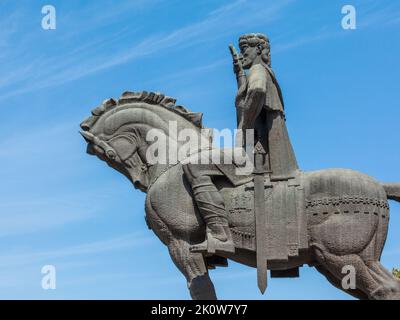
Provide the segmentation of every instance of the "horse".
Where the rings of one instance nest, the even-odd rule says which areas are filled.
[[[205,240],[205,224],[200,216],[190,187],[184,173],[182,159],[169,163],[149,161],[148,154],[154,143],[154,132],[162,132],[167,137],[166,154],[172,149],[183,150],[185,143],[177,140],[176,133],[189,129],[201,143],[210,141],[210,136],[204,133],[201,113],[196,113],[176,104],[176,100],[163,94],[143,91],[139,92],[126,92],[118,99],[108,99],[92,111],[92,115],[81,123],[81,133],[87,143],[87,153],[94,155],[127,177],[136,188],[147,194],[145,202],[146,221],[149,227],[168,249],[171,259],[185,277],[192,300],[217,299],[215,289],[209,275],[209,269],[226,265],[225,261],[230,260],[252,267],[256,267],[256,248],[237,247],[235,253],[210,256],[190,250],[191,246]],[[388,199],[400,201],[400,183],[381,183],[366,174],[346,169],[327,169],[307,172],[300,171],[307,247],[297,256],[280,263],[268,263],[268,270],[288,270],[307,264],[316,268],[334,286],[359,299],[400,299],[400,282],[379,262],[388,232],[389,212]],[[250,188],[254,182],[250,179],[238,185],[231,184],[222,173],[215,182],[218,189],[224,196],[226,207],[235,208],[234,199]],[[229,217],[230,226],[242,227],[255,226],[254,211],[248,210],[241,216]],[[343,271],[350,266],[354,269],[355,287],[343,286]],[[175,135],[169,125],[170,121],[175,123]],[[198,153],[205,152],[199,148]]]

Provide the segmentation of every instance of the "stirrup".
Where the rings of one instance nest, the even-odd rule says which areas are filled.
[[[202,253],[212,255],[216,253],[235,253],[235,246],[232,240],[222,241],[217,239],[212,236],[208,236],[206,240],[198,244],[193,245],[190,247],[190,251],[194,253]]]

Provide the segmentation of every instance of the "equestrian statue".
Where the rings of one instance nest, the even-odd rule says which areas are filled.
[[[202,115],[177,104],[174,98],[155,92],[126,92],[118,99],[107,99],[92,111],[92,115],[81,123],[81,133],[87,143],[87,153],[96,156],[128,178],[136,189],[146,193],[145,208],[147,225],[167,247],[172,260],[185,277],[192,299],[217,299],[214,286],[209,276],[209,269],[227,266],[229,259],[257,269],[258,286],[262,294],[267,289],[268,269],[271,277],[299,277],[299,267],[306,265],[314,267],[336,287],[359,299],[400,299],[400,282],[379,262],[388,232],[389,212],[388,200],[400,201],[400,183],[382,183],[365,174],[347,169],[330,169],[306,172],[299,169],[287,129],[282,92],[271,66],[270,41],[264,34],[252,33],[239,37],[239,53],[230,45],[238,89],[235,101],[237,116],[237,144],[232,148],[215,148],[212,143],[212,131],[202,126]],[[351,267],[354,271],[354,286],[343,286],[344,271]]]

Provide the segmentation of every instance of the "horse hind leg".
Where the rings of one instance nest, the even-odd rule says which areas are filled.
[[[217,299],[214,286],[209,276],[203,256],[201,253],[194,253],[190,251],[190,243],[183,240],[172,240],[168,245],[169,253],[174,263],[186,278],[191,297],[195,300],[215,300]]]
[[[329,276],[328,280],[335,285],[335,286],[349,294],[365,299],[366,298],[374,300],[379,299],[389,299],[387,289],[381,279],[383,275],[383,271],[379,269],[379,276],[377,271],[373,272],[372,265],[368,265],[358,254],[338,255],[332,254],[322,246],[318,245],[314,247],[315,256],[320,266],[318,270],[324,274]],[[346,267],[350,266],[354,268],[354,281],[356,289],[346,288],[341,284],[344,278],[348,273]],[[376,270],[376,265],[373,266]]]
[[[340,279],[336,277],[323,266],[319,264],[315,266],[318,272],[325,276],[328,281],[335,287],[340,290],[342,290],[356,298],[362,300],[366,300],[369,298],[368,297],[364,292],[359,289],[357,289],[345,290],[342,285]]]
[[[380,284],[379,288],[372,293],[375,299],[394,300],[400,300],[400,281],[395,278],[379,261],[366,262],[372,277]]]

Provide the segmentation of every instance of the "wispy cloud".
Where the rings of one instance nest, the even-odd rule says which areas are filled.
[[[116,46],[114,51],[106,50],[107,54],[99,52],[98,43],[108,44],[108,49],[116,40],[114,36],[101,37],[91,44],[81,44],[81,48],[75,48],[72,54],[57,56],[49,60],[44,61],[39,58],[35,62],[36,68],[22,66],[14,71],[21,76],[10,76],[6,74],[8,80],[3,83],[3,94],[0,90],[0,99],[22,93],[55,86],[81,78],[146,56],[162,52],[168,49],[176,50],[188,47],[199,43],[212,41],[241,28],[251,22],[252,24],[272,22],[279,18],[279,12],[293,0],[285,0],[277,3],[263,5],[261,9],[253,3],[247,3],[243,1],[238,1],[233,5],[226,5],[216,10],[200,21],[174,30],[168,33],[157,33],[149,35],[138,43],[134,41],[125,41],[123,46]],[[245,7],[247,14],[242,14]],[[5,85],[8,90],[4,93]]]
[[[309,44],[317,42],[331,38],[340,34],[340,30],[330,31],[325,28],[317,32],[312,34],[308,34],[297,38],[290,41],[285,41],[279,42],[274,46],[273,51],[274,54],[284,52],[299,47]]]
[[[17,159],[25,154],[36,155],[42,155],[48,148],[50,144],[56,145],[60,141],[64,141],[64,145],[70,140],[66,139],[66,135],[71,135],[72,132],[77,134],[78,125],[77,127],[78,120],[74,121],[65,121],[55,124],[48,123],[38,127],[30,127],[29,130],[22,130],[10,133],[9,135],[0,139],[0,156],[2,159],[11,158]],[[54,152],[55,148],[51,151]],[[64,155],[68,157],[68,154]]]
[[[14,95],[60,85],[151,55],[163,53],[167,50],[180,50],[194,45],[216,40],[226,35],[240,31],[248,25],[256,26],[258,22],[264,24],[280,19],[284,13],[284,9],[295,0],[287,0],[271,3],[262,3],[255,1],[237,0],[209,12],[202,20],[176,29],[169,32],[149,34],[137,43],[137,37],[132,36],[132,31],[124,28],[113,34],[101,35],[96,38],[72,47],[66,47],[62,56],[58,55],[50,59],[42,60],[40,56],[36,57],[34,61],[24,63],[8,72],[3,72],[3,77],[0,81],[0,100]],[[75,18],[72,14],[67,17],[67,21],[71,25],[82,23],[94,30],[106,24],[127,18],[120,15],[133,12],[137,9],[144,10],[145,6],[153,7],[162,1],[154,1],[145,4],[142,0],[134,4],[125,2],[114,6],[112,10],[104,10],[94,18],[90,14],[88,21],[82,18],[87,16],[83,13]],[[391,25],[400,21],[398,17],[399,7],[395,4],[381,7],[370,3],[359,10],[358,21],[359,29],[379,25]],[[341,30],[331,28],[324,26],[319,31],[296,38],[282,39],[275,48],[275,52],[280,52],[339,35]],[[83,12],[91,12],[91,7],[86,7]],[[85,28],[78,28],[84,32]],[[108,50],[113,46],[114,50]]]
[[[186,69],[175,72],[173,74],[169,74],[162,76],[161,76],[154,80],[150,80],[152,84],[157,83],[161,83],[170,81],[178,79],[192,78],[199,75],[212,71],[219,67],[227,65],[229,60],[225,59],[221,59],[216,61],[191,68]],[[143,85],[144,86],[146,85],[146,81]]]
[[[226,13],[231,11],[239,7],[240,7],[249,2],[246,0],[237,0],[222,6],[210,12],[209,15],[218,15]]]
[[[8,214],[0,216],[0,238],[13,235],[25,235],[28,233],[37,232],[64,226],[69,223],[81,221],[94,216],[95,212],[92,210],[72,203],[68,203],[56,201],[43,201],[43,198],[42,201],[38,203],[27,201],[22,201],[17,204],[4,204],[0,205],[0,212]]]
[[[62,280],[62,287],[79,285],[91,283],[95,283],[118,279],[141,279],[150,278],[150,274],[140,274],[136,272],[131,274],[124,272],[115,272],[111,271],[106,273],[103,271],[88,273],[83,270],[98,270],[100,261],[97,258],[137,248],[142,249],[152,245],[157,244],[156,238],[150,233],[145,234],[140,232],[115,236],[104,240],[100,240],[73,245],[65,247],[60,247],[49,250],[35,250],[25,247],[14,253],[4,252],[0,253],[0,288],[7,288],[20,289],[28,287],[40,289],[40,281],[41,277],[40,270],[43,265],[52,264],[56,266],[57,272],[61,272],[64,276]],[[73,276],[65,278],[69,274]],[[22,289],[20,296],[24,294]],[[73,271],[70,269],[78,269]]]
[[[388,4],[383,5],[379,2],[369,3],[366,9],[357,11],[358,21],[358,28],[377,27],[384,27],[389,26],[395,24],[399,21],[400,9],[399,4],[395,2]]]
[[[64,186],[59,186],[59,182],[81,176],[84,170],[89,171],[83,166],[79,171],[75,164],[85,155],[84,146],[77,152],[79,138],[76,129],[78,122],[68,122],[20,131],[8,137],[4,137],[0,142],[0,157],[2,161],[0,172],[3,182],[0,190],[3,197],[0,203],[0,238],[40,232],[60,228],[72,223],[80,222],[90,219],[108,209],[104,207],[104,198],[108,199],[117,195],[111,185],[98,186],[87,190],[77,190],[75,182],[70,186],[66,181]],[[63,169],[58,170],[56,176],[49,172],[54,172],[55,167]],[[58,192],[54,192],[52,185],[58,186]],[[75,135],[76,140],[70,138]]]
[[[182,287],[185,287],[186,281],[183,275],[171,276],[166,276],[161,274],[161,272],[157,274],[146,272],[148,273],[140,272],[125,273],[123,272],[109,272],[105,273],[100,273],[82,276],[77,278],[68,280],[67,285],[72,286],[86,284],[94,284],[103,283],[108,281],[112,281],[112,282],[124,280],[127,283],[135,284],[136,286],[150,288],[158,290],[166,288],[173,286],[182,285]]]
[[[400,22],[400,7],[396,4],[390,4],[388,5],[377,2],[370,2],[365,2],[363,6],[356,6],[357,12],[357,32],[361,32],[370,28],[377,28],[389,26]],[[283,37],[275,45],[273,49],[273,53],[278,53],[283,52],[300,47],[305,45],[323,41],[337,37],[341,37],[348,35],[348,31],[342,29],[339,23],[333,26],[328,24],[320,26],[318,30],[293,38],[290,34],[287,38]]]
[[[114,251],[132,249],[132,248],[148,246],[157,243],[154,235],[149,232],[145,234],[141,232],[116,236],[105,240],[93,241],[67,247],[62,247],[57,249],[45,251],[30,251],[25,249],[23,252],[12,254],[0,254],[0,268],[29,264],[32,264],[47,261],[47,262],[71,257],[84,255],[86,256],[107,253]]]

